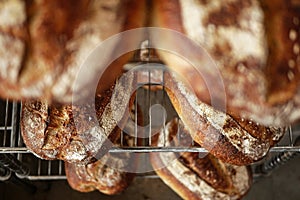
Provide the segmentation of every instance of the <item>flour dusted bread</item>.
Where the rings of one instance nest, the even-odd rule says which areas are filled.
[[[170,50],[181,47],[181,58],[173,53],[161,50],[157,53],[170,68],[187,79],[200,99],[207,103],[211,103],[213,97],[217,101],[223,101],[226,97],[226,105],[228,110],[236,115],[251,119],[262,124],[279,126],[295,122],[300,116],[299,85],[300,77],[299,73],[300,59],[300,28],[300,5],[298,0],[283,0],[248,0],[244,1],[240,0],[227,1],[215,0],[210,1],[190,0],[179,0],[163,1],[155,0],[152,4],[153,8],[152,25],[177,31],[184,34],[194,42],[194,46],[179,38],[170,36],[166,37],[162,34],[153,41],[160,45],[168,44]],[[214,84],[221,80],[225,88],[225,97],[221,95],[222,86]],[[197,44],[203,51],[197,51]],[[195,68],[205,73],[201,75]],[[183,57],[190,59],[185,61]]]
[[[270,147],[274,145],[282,136],[285,132],[285,128],[275,127],[265,127],[251,120],[235,117],[220,111],[200,101],[194,93],[184,83],[177,79],[175,74],[169,73],[165,73],[165,88],[170,99],[176,111],[189,133],[196,142],[208,150],[211,154],[225,162],[237,165],[245,165],[259,160],[266,155]]]
[[[134,73],[133,73],[120,80],[113,86],[110,89],[96,95],[95,102],[91,101],[83,104],[51,105],[44,101],[29,101],[23,102],[22,108],[21,125],[21,131],[24,142],[31,151],[38,156],[45,159],[59,159],[71,162],[88,162],[93,158],[99,159],[108,151],[121,128],[129,115],[129,109],[133,103],[134,90],[136,81]]]
[[[29,99],[44,99],[55,102],[66,103],[86,97],[87,93],[82,91],[89,89],[89,82],[74,92],[74,83],[81,67],[86,67],[90,68],[90,74],[79,74],[79,76],[83,76],[88,80],[94,80],[101,77],[96,76],[104,69],[93,68],[90,66],[82,66],[85,60],[95,48],[108,38],[126,30],[141,27],[144,23],[144,1],[128,0],[123,1],[119,0],[108,1],[82,0],[77,1],[65,0],[52,0],[54,1],[40,0],[27,1],[19,0],[5,0],[0,3],[0,89],[1,97],[20,100]],[[127,54],[120,58],[118,62],[110,64],[109,60],[114,61],[112,54],[127,45],[128,41],[120,41],[120,37],[108,46],[104,48],[106,57],[97,61],[100,67],[102,62],[108,66],[101,66],[109,68],[103,75],[104,79],[101,91],[108,89],[116,80],[121,75],[123,66],[133,54]],[[139,40],[139,35],[134,35],[133,40],[127,39],[130,41]]]
[[[126,189],[132,181],[135,175],[133,173],[137,166],[137,159],[135,154],[127,153],[106,153],[102,158],[97,161],[93,163],[88,164],[78,163],[71,163],[65,162],[65,168],[68,184],[75,190],[82,192],[88,192],[92,191],[97,190],[105,194],[111,195],[119,193]],[[134,143],[130,140],[134,139],[128,135],[124,135],[123,146],[130,146]],[[116,144],[120,144],[120,130],[114,142]]]
[[[96,190],[105,194],[111,195],[120,193],[126,189],[130,184],[136,174],[132,173],[137,166],[137,159],[135,154],[127,153],[106,153],[102,158],[97,161],[93,163],[88,164],[80,163],[71,163],[65,162],[65,168],[68,184],[75,190],[82,192],[90,192]],[[123,141],[125,146],[132,144],[132,138],[126,134]],[[116,143],[120,143],[120,131],[119,131],[116,138],[114,142]]]
[[[161,153],[151,153],[151,163],[156,172],[165,183],[184,199],[197,199],[201,200],[208,199],[241,199],[246,194],[250,187],[252,179],[250,169],[245,166],[236,166],[225,163],[217,159],[211,155],[208,155],[200,158],[198,153],[183,152],[178,154],[171,152],[167,153],[163,152]],[[156,145],[161,146],[176,146],[180,145],[180,140],[186,141],[191,140],[188,132],[184,127],[180,128],[178,120],[174,119],[168,123],[164,131],[163,129],[155,141],[154,139]],[[165,145],[164,142],[164,135],[166,136]]]
[[[89,192],[97,190],[105,194],[111,195],[119,193],[126,189],[132,181],[135,175],[122,170],[126,169],[128,167],[134,167],[134,162],[127,157],[115,157],[111,154],[107,154],[99,160],[93,163],[87,165],[83,164],[65,163],[66,174],[69,185],[75,190],[82,192]],[[106,163],[109,159],[111,163]],[[114,164],[120,166],[110,166]]]
[[[134,173],[137,168],[138,162],[138,156],[137,154],[125,152],[126,153],[109,153],[105,154],[102,158],[93,163],[85,164],[87,163],[73,163],[65,162],[65,168],[68,184],[75,190],[82,192],[88,192],[96,190],[105,194],[111,195],[119,193],[125,190],[129,186],[133,179],[135,175]],[[124,147],[132,147],[135,142],[135,138],[129,135],[131,133],[135,130],[128,122],[126,125],[126,131],[122,132],[118,129],[116,136],[111,142],[116,146],[122,145]],[[137,123],[140,125],[143,121],[142,114],[139,107],[134,108],[132,106],[131,115],[133,111],[135,113],[139,116]],[[136,143],[140,144],[140,139],[138,139]],[[126,133],[127,130],[129,134]],[[136,111],[133,109],[137,109]]]

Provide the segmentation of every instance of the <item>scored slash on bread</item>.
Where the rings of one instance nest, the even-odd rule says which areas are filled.
[[[59,159],[71,162],[90,162],[92,158],[100,159],[110,149],[112,142],[116,137],[118,131],[123,127],[126,120],[129,116],[129,109],[133,104],[136,85],[136,77],[135,73],[127,73],[127,75],[118,80],[116,84],[108,90],[96,95],[95,102],[91,101],[78,105],[74,104],[62,105],[57,104],[49,105],[45,102],[37,101],[30,101],[24,102],[22,106],[21,125],[21,132],[25,145],[36,155],[45,159]]]
[[[252,163],[261,159],[266,155],[270,147],[274,145],[282,136],[285,132],[286,128],[274,127],[266,127],[246,119],[233,117],[210,106],[200,101],[194,93],[173,73],[169,72],[165,72],[165,89],[175,109],[186,128],[196,142],[206,149],[213,155],[225,162],[238,165],[243,165]]]
[[[151,153],[150,156],[152,166],[160,178],[179,195],[184,199],[197,199],[201,200],[210,199],[241,199],[247,192],[250,188],[252,180],[251,172],[249,167],[231,165],[223,162],[210,155],[200,159],[198,153],[183,152],[178,154],[171,152],[163,152],[161,153]],[[153,139],[154,144],[159,146],[164,145],[168,146],[179,145],[179,138],[186,142],[191,140],[189,135],[189,131],[183,127],[184,128],[179,129],[179,120],[173,119],[166,125],[166,129],[161,131],[154,141]]]
[[[67,180],[70,186],[75,190],[82,192],[88,192],[92,191],[97,190],[105,194],[111,195],[119,193],[126,189],[130,184],[135,176],[135,173],[137,169],[139,160],[138,155],[133,153],[126,152],[124,153],[108,153],[106,154],[96,162],[88,164],[80,163],[73,163],[65,162],[65,169]],[[135,145],[140,145],[142,141],[138,138],[136,142],[135,139],[131,134],[134,132],[134,126],[130,126],[133,124],[126,123],[126,132],[121,132],[122,130],[118,129],[116,136],[112,142],[116,148],[121,145],[123,147],[132,147]],[[141,110],[139,106],[131,106],[130,114],[138,114],[138,121],[136,122],[139,126],[143,124],[143,118]]]

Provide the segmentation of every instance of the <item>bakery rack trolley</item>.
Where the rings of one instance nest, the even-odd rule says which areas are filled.
[[[4,181],[15,178],[22,180],[53,180],[66,179],[63,161],[57,160],[48,161],[40,159],[33,155],[25,146],[22,139],[20,131],[20,117],[22,104],[18,102],[6,100],[0,100],[0,180]],[[163,122],[159,125],[164,128],[167,121],[177,115],[169,100],[167,95],[164,91],[164,80],[163,76],[164,72],[163,68],[154,71],[150,68],[146,68],[136,72],[145,74],[148,80],[144,81],[137,90],[135,103],[136,111],[138,106],[142,107],[144,118],[144,124],[148,126],[148,137],[144,138],[142,147],[137,145],[137,137],[134,140],[134,147],[122,147],[122,140],[119,148],[111,148],[109,152],[138,152],[142,153],[157,152],[191,152],[208,153],[204,148],[196,147],[183,148],[181,147],[151,147],[151,129],[157,125],[154,119],[152,119],[153,114],[153,110],[149,109],[154,105],[161,105],[165,108],[166,112],[162,112],[161,118]],[[296,125],[287,128],[287,132],[278,144],[270,149],[269,154],[261,161],[253,164],[252,167],[254,174],[254,178],[258,179],[262,176],[268,175],[276,168],[295,156],[300,152],[300,127]],[[133,61],[124,66],[125,69],[129,69],[142,63],[146,64],[150,66],[153,62],[157,63],[159,61],[151,49],[142,49],[134,55]],[[146,178],[156,178],[155,174],[139,174],[139,177]],[[137,124],[135,122],[134,135],[137,136]],[[134,114],[133,121],[137,122],[137,113]],[[157,81],[152,82],[153,78]]]

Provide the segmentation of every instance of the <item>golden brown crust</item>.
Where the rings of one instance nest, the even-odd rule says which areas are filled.
[[[153,22],[154,26],[175,30],[183,33],[207,51],[209,55],[215,63],[217,72],[207,73],[205,78],[201,77],[194,67],[199,67],[204,70],[203,66],[209,65],[208,58],[202,58],[206,54],[194,51],[192,46],[186,47],[188,44],[177,39],[174,44],[175,38],[157,38],[157,43],[163,44],[167,42],[175,47],[182,46],[188,53],[190,60],[195,66],[181,58],[171,53],[158,51],[160,57],[170,68],[187,79],[200,99],[207,103],[212,103],[211,92],[221,89],[215,86],[213,81],[207,84],[206,80],[218,78],[216,82],[222,80],[225,87],[227,109],[236,115],[252,119],[264,125],[280,126],[289,124],[300,118],[298,111],[300,107],[299,96],[299,60],[300,56],[299,45],[299,24],[300,14],[298,1],[287,1],[281,0],[273,1],[241,0],[227,1],[212,1],[174,0],[172,1],[155,1],[153,8]],[[212,97],[217,101],[224,101],[224,97],[216,95]],[[175,16],[181,16],[181,20],[169,21]],[[220,72],[221,77],[214,76]],[[180,55],[186,55],[183,51]],[[168,6],[172,2],[173,6]]]
[[[244,166],[235,166],[224,163],[210,155],[203,158],[200,158],[198,153],[194,153],[184,152],[177,156],[173,153],[151,153],[151,163],[156,172],[168,186],[169,186],[184,199],[239,199],[246,194],[250,187],[251,183],[251,171]],[[179,133],[185,135],[184,137],[189,137],[189,133],[184,127],[178,131],[179,121],[174,119],[168,123],[165,131],[161,131],[159,140],[153,141],[158,145],[162,145],[162,134],[165,134],[166,138],[169,138],[166,144],[167,146],[171,145],[172,140],[176,146],[178,143],[177,138]]]
[[[112,144],[120,127],[123,127],[125,121],[129,115],[129,108],[133,105],[135,84],[136,83],[135,74],[129,74],[121,80],[117,82],[115,86],[95,97],[95,102],[87,102],[77,105],[48,105],[47,102],[23,102],[21,121],[21,131],[24,142],[29,149],[37,155],[45,159],[61,159],[69,162],[90,161],[92,157],[100,158],[108,151]]]
[[[197,153],[185,152],[181,152],[179,159],[181,163],[182,163],[204,180],[208,184],[222,192],[228,193],[232,193],[232,189],[233,185],[232,181],[229,176],[224,173],[224,167],[220,161],[211,155],[201,156],[201,158],[204,157],[204,159],[199,159],[200,155]],[[168,139],[171,145],[188,147],[192,146],[195,147],[199,147],[198,143],[193,143],[190,133],[187,131],[182,123],[179,119],[174,119],[168,123],[167,127],[168,135]]]
[[[94,120],[90,120],[91,112],[94,109],[88,104],[84,107],[72,107],[72,105],[48,105],[47,102],[41,102],[37,101],[35,102],[24,102],[22,108],[21,131],[24,142],[29,149],[37,155],[45,159],[59,159],[76,162],[88,159],[93,155],[85,147],[84,137],[90,137],[84,133],[97,124],[93,124]],[[96,108],[98,108],[97,113],[99,118],[96,120],[100,120],[105,108],[109,102],[113,91],[113,87],[108,94],[106,91],[106,98],[96,98]],[[74,117],[80,118],[79,122],[75,126]],[[73,111],[77,114],[79,115],[73,117]],[[116,135],[112,133],[111,136]]]
[[[73,84],[76,79],[77,73],[84,61],[97,46],[106,39],[125,30],[140,27],[144,24],[145,12],[145,1],[130,0],[122,1],[118,0],[110,1],[101,0],[97,1],[82,0],[74,2],[69,0],[37,1],[23,1],[11,0],[9,1],[2,1],[0,5],[0,15],[6,20],[0,20],[0,41],[1,49],[7,49],[7,52],[0,51],[0,55],[5,62],[1,62],[0,83],[0,93],[3,98],[7,98],[20,100],[37,99],[45,99],[49,101],[64,103],[69,103],[75,100],[73,96]],[[107,85],[100,90],[102,91],[108,89],[113,82],[121,75],[123,65],[130,59],[131,53],[118,60],[117,64],[108,67],[112,69],[106,75]],[[125,44],[118,42],[111,47],[106,49],[108,55],[111,56],[116,49]],[[75,96],[79,99],[85,97],[86,93],[80,93]],[[99,78],[100,77],[86,77],[88,79]],[[135,35],[135,40],[140,36]],[[85,89],[89,87],[85,85]]]
[[[111,195],[119,193],[126,189],[132,181],[134,177],[134,173],[136,169],[138,160],[135,154],[129,153],[108,153],[97,161],[93,163],[89,164],[75,163],[77,164],[65,162],[65,168],[68,184],[75,190],[82,192],[88,192],[92,191],[97,190],[105,194]],[[119,128],[117,132],[117,137],[112,142],[117,146],[121,144],[126,147],[131,147],[135,144],[133,142],[134,138],[123,132],[123,137],[121,137],[121,131]],[[142,123],[142,117],[140,116],[138,123],[138,124]],[[128,131],[133,131],[132,127],[127,127]],[[137,112],[139,116],[140,115],[139,106]]]
[[[157,26],[161,24],[163,24],[167,25],[175,31],[184,32],[184,29],[182,25],[182,19],[180,9],[179,1],[177,0],[171,0],[162,2],[162,1],[157,0],[153,0],[152,3],[152,12],[151,14],[153,15],[150,22],[150,25]],[[172,17],[169,16],[174,16]]]
[[[299,30],[300,6],[299,2],[291,0],[286,1],[278,0],[274,1],[268,0],[263,0],[261,3],[264,13],[264,22],[268,43],[268,47],[269,55],[265,72],[268,83],[268,91],[267,100],[272,104],[281,104],[286,102],[291,99],[296,95],[299,84],[300,77],[299,72],[299,47],[300,43]],[[299,22],[295,23],[295,20]]]
[[[43,146],[44,142],[44,134],[47,127],[48,113],[48,106],[46,103],[40,102],[32,102],[28,104],[25,101],[22,105],[21,127],[21,132],[23,140],[27,147],[33,152],[40,157],[44,158],[44,154],[42,152],[40,148]],[[26,126],[26,124],[31,124],[31,126]]]
[[[158,176],[164,181],[164,183],[174,190],[178,195],[184,199],[198,200],[202,200],[199,197],[199,195],[192,192],[187,188],[186,188],[184,184],[174,177],[172,173],[169,171],[167,167],[160,168],[156,166],[160,166],[163,165],[163,164],[160,159],[155,156],[155,154],[160,154],[158,153],[151,153],[150,159],[151,157],[151,163],[154,169],[156,169],[155,171]]]
[[[79,164],[77,165],[71,163],[65,162],[65,171],[67,178],[67,180],[71,188],[76,189],[76,190],[82,192],[89,192],[94,190],[94,186],[93,183],[89,182],[90,181],[87,181],[91,179],[88,174],[85,173],[85,166],[84,164],[80,165]],[[79,183],[81,184],[78,184]]]
[[[269,127],[264,127],[251,121],[242,119],[234,118],[227,114],[219,111],[202,102],[192,93],[190,89],[183,84],[174,74],[169,73],[165,73],[165,87],[168,95],[174,107],[183,123],[190,133],[193,139],[216,157],[222,160],[222,161],[237,165],[242,165],[249,164],[263,158],[266,154],[271,146],[284,134],[285,130],[284,128]]]
[[[105,194],[111,195],[119,193],[126,189],[132,181],[134,177],[134,174],[123,171],[110,165],[111,163],[106,164],[107,160],[110,160],[110,162],[122,162],[125,169],[128,167],[134,167],[134,162],[129,158],[113,157],[113,155],[108,154],[96,162],[87,165],[70,163],[65,162],[65,167],[67,179],[70,186],[75,190],[82,192],[88,192],[96,190],[96,189]],[[115,161],[112,160],[115,159]]]

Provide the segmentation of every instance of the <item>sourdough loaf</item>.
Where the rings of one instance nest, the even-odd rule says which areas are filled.
[[[29,101],[23,102],[22,108],[21,125],[21,131],[24,142],[31,151],[38,156],[45,159],[59,159],[71,162],[89,161],[93,158],[99,159],[108,151],[118,132],[123,126],[125,121],[129,116],[129,109],[133,105],[135,84],[136,82],[135,74],[131,73],[124,77],[108,90],[96,95],[95,101],[85,102],[82,104],[69,104],[65,105],[55,104],[51,105],[44,101]]]
[[[0,2],[0,56],[1,60],[0,65],[0,97],[18,100],[39,99],[44,99],[51,102],[67,103],[84,98],[91,94],[85,91],[91,88],[89,84],[95,84],[91,87],[97,87],[94,81],[102,77],[102,86],[97,88],[102,91],[110,88],[110,87],[122,73],[123,65],[131,58],[132,53],[126,54],[116,62],[109,63],[114,60],[112,55],[129,44],[129,42],[137,44],[140,36],[136,34],[124,41],[120,37],[112,42],[106,47],[101,48],[103,51],[100,56],[105,55],[103,59],[96,61],[98,65],[93,67],[83,65],[85,61],[94,49],[104,42],[107,39],[123,31],[140,27],[144,24],[145,12],[145,0],[115,0],[111,1],[101,0],[81,0],[77,1],[67,0],[37,1],[9,0],[5,0]],[[74,89],[74,82],[79,78],[76,76],[83,76],[86,82],[80,87]],[[89,73],[83,74],[78,74],[82,67],[90,69]],[[105,72],[102,69],[107,68]]]
[[[137,166],[137,160],[135,154],[125,153],[108,153],[97,161],[93,163],[88,164],[78,163],[71,163],[65,162],[65,168],[68,184],[75,190],[82,192],[89,192],[97,190],[105,194],[111,195],[119,193],[126,189],[130,184],[134,177],[134,173],[132,173]],[[132,138],[126,134],[124,137],[124,146],[130,146]],[[116,142],[120,145],[120,132],[119,131]]]
[[[172,152],[167,153],[164,152],[160,153],[151,153],[151,163],[156,172],[164,182],[176,192],[180,196],[184,199],[197,199],[201,200],[208,199],[241,199],[247,192],[250,188],[252,180],[251,172],[249,168],[245,166],[236,166],[225,163],[217,159],[211,155],[207,155],[206,157],[199,157],[198,153],[185,152],[177,154]],[[168,146],[179,145],[180,141],[189,141],[188,137],[190,137],[188,130],[184,128],[179,128],[179,120],[174,119],[168,123],[165,130],[162,130],[156,140],[154,140],[156,145],[161,146],[163,145]],[[166,140],[164,145],[164,135]]]
[[[265,125],[281,126],[293,123],[300,118],[299,110],[300,106],[299,96],[300,92],[299,86],[300,76],[299,72],[300,60],[300,31],[300,3],[296,0],[274,0],[245,0],[227,0],[223,1],[217,0],[208,1],[192,0],[175,0],[167,1],[153,0],[152,5],[152,26],[174,30],[183,34],[192,40],[184,40],[176,34],[161,33],[160,37],[153,36],[156,46],[168,46],[168,51],[159,50],[158,53],[162,60],[173,70],[189,81],[198,98],[207,103],[222,101],[226,103],[226,108],[235,115],[251,119]],[[178,49],[179,56],[172,52],[172,48]],[[225,94],[221,93],[224,88]]]
[[[238,117],[234,117],[229,114],[220,111],[200,101],[190,88],[178,79],[174,73],[165,73],[165,88],[170,99],[176,111],[189,133],[196,142],[208,150],[211,154],[225,162],[237,165],[245,165],[259,160],[266,155],[270,147],[277,143],[285,132],[285,128],[277,127],[267,127],[259,124],[251,120]]]

